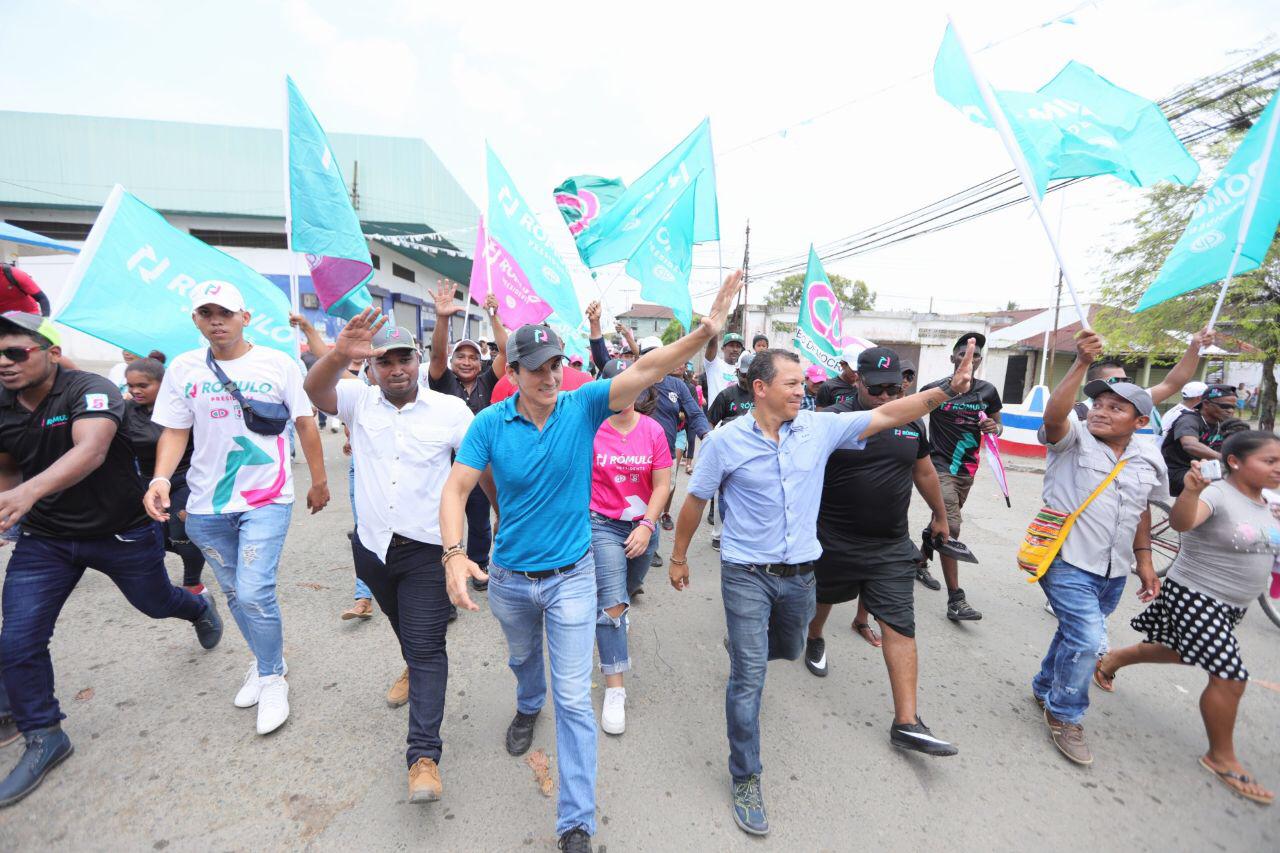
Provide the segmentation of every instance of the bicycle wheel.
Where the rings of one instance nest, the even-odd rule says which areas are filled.
[[[1258,602],[1262,611],[1263,611],[1276,627],[1280,628],[1280,599],[1272,599],[1265,590],[1259,597]]]
[[[1164,577],[1168,571],[1180,550],[1180,534],[1169,525],[1170,506],[1164,502],[1152,500],[1149,504],[1151,516],[1151,542],[1153,563],[1158,577]]]

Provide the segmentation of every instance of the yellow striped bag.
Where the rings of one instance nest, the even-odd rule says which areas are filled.
[[[1029,524],[1017,554],[1018,567],[1032,575],[1027,581],[1033,583],[1042,577],[1061,549],[1075,522],[1093,500],[1104,491],[1126,465],[1128,460],[1121,460],[1074,512],[1066,513],[1047,506],[1042,507]]]

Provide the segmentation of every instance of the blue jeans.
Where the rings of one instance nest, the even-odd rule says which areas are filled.
[[[164,535],[159,523],[151,523],[108,537],[88,539],[59,539],[23,534],[10,557],[3,587],[3,626],[0,630],[0,652],[5,690],[17,725],[24,732],[55,725],[64,718],[54,694],[54,673],[48,647],[60,610],[88,567],[107,574],[134,607],[153,619],[172,617],[194,622],[208,607],[204,599],[170,583],[164,564]]]
[[[1113,577],[1107,578],[1084,571],[1057,557],[1039,583],[1057,618],[1057,628],[1039,672],[1032,681],[1033,693],[1043,701],[1054,717],[1063,722],[1080,724],[1089,705],[1088,691],[1105,632],[1105,620],[1117,607],[1128,576],[1128,566],[1113,570]]]
[[[537,714],[545,703],[547,687],[542,651],[544,627],[548,648],[554,701],[559,784],[556,835],[580,826],[594,836],[597,739],[596,723],[590,693],[596,605],[596,585],[593,558],[589,550],[569,572],[534,581],[495,564],[490,565],[488,597],[490,609],[501,625],[508,644],[510,666],[517,679],[517,710],[524,714]]]
[[[268,504],[249,511],[223,514],[189,514],[185,525],[191,539],[200,547],[211,566],[227,600],[228,607],[257,662],[260,676],[283,675],[283,642],[281,614],[276,594],[277,570],[292,512],[292,504]]]
[[[759,715],[768,661],[776,659],[795,660],[803,653],[807,628],[816,611],[815,577],[812,572],[785,578],[769,575],[739,564],[722,562],[722,596],[725,610],[731,664],[726,693],[726,721],[730,749],[729,770],[734,782],[741,782],[749,776],[761,773]]]
[[[349,496],[353,517],[353,528],[358,525],[358,517],[355,504],[355,483],[354,458],[351,459],[348,472]],[[359,569],[357,565],[353,599],[371,599],[373,595],[369,588],[359,576]],[[354,536],[353,538],[353,551],[355,547]]]
[[[592,555],[595,565],[597,598],[596,643],[599,655],[601,673],[607,675],[623,673],[631,669],[627,641],[629,626],[629,590],[640,586],[649,567],[651,555],[657,546],[657,534],[653,536],[646,551],[634,558],[625,557],[624,543],[635,527],[635,522],[612,519],[592,511]],[[605,611],[620,604],[627,606],[618,617],[610,616]]]

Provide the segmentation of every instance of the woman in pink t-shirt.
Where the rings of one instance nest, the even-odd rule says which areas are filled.
[[[625,691],[622,674],[630,669],[627,638],[630,591],[637,589],[650,564],[651,556],[657,543],[656,522],[669,492],[672,462],[663,427],[645,413],[654,411],[657,401],[652,389],[647,389],[633,405],[606,420],[597,431],[594,444],[591,503],[592,549],[596,573],[598,615],[595,629],[601,669],[606,685],[600,725],[606,733],[621,734],[625,727]],[[627,365],[615,358],[602,367],[601,378],[612,379]]]

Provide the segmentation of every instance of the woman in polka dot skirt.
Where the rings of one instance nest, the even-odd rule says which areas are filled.
[[[1146,635],[1145,642],[1109,652],[1098,663],[1095,680],[1104,690],[1112,689],[1112,682],[1120,668],[1137,663],[1179,663],[1198,666],[1209,673],[1208,683],[1199,700],[1210,747],[1199,763],[1235,792],[1253,801],[1269,805],[1275,796],[1249,775],[1235,756],[1233,736],[1237,710],[1249,676],[1239,656],[1238,642],[1233,630],[1251,603],[1267,588],[1273,566],[1280,552],[1280,526],[1261,490],[1280,488],[1280,439],[1270,432],[1246,431],[1233,434],[1220,450],[1226,479],[1210,482],[1200,474],[1201,462],[1195,461],[1170,515],[1170,525],[1182,534],[1181,549],[1156,600],[1130,622],[1134,629]]]

